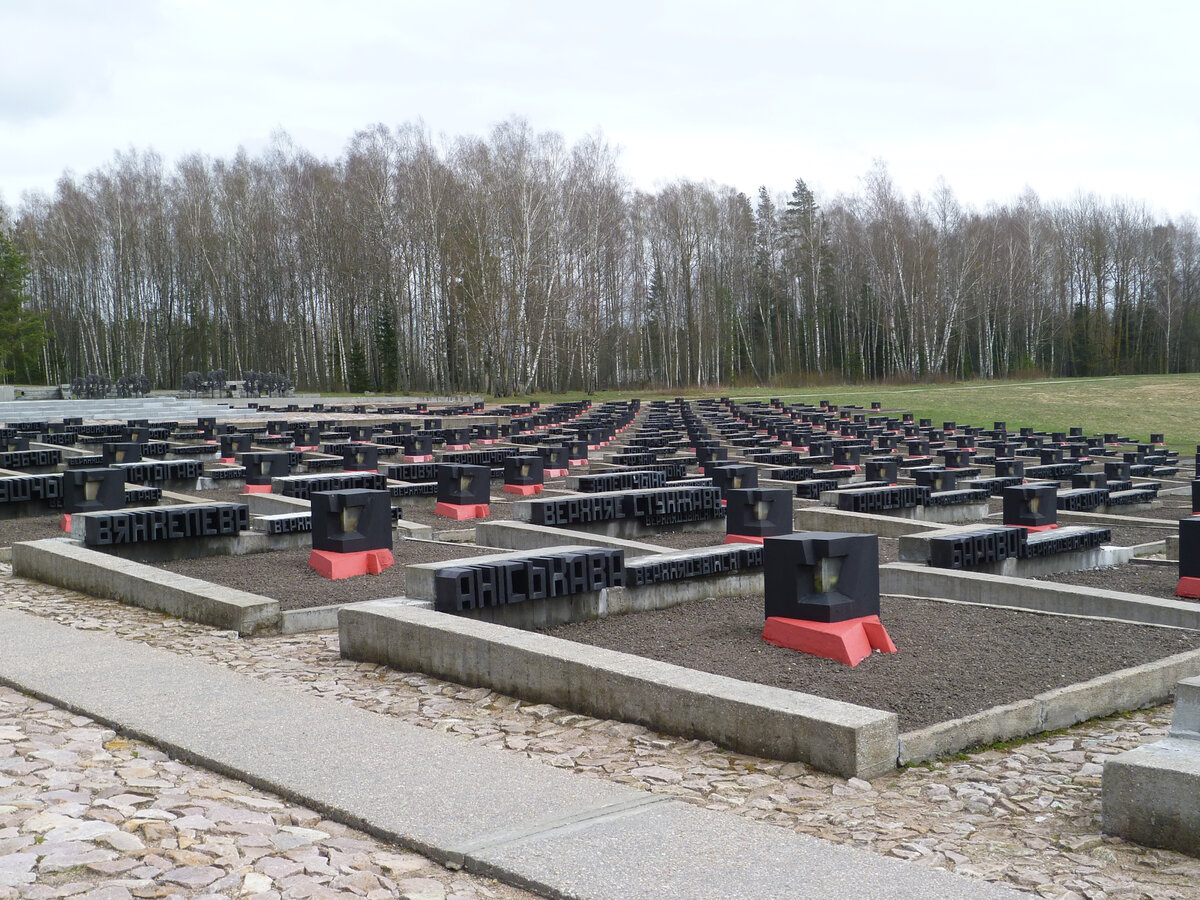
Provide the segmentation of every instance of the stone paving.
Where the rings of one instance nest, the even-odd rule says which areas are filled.
[[[0,687],[0,898],[87,898],[93,900],[182,897],[349,898],[431,900],[519,900],[533,895],[488,880],[448,871],[421,856],[391,847],[313,812],[237,782],[173,760],[153,747],[125,739],[88,719]]]
[[[731,753],[708,743],[660,735],[639,726],[595,719],[419,675],[339,659],[334,632],[240,640],[234,634],[12,577],[0,567],[0,604],[83,629],[99,630],[223,665],[268,682],[292,685],[323,696],[491,746],[502,747],[590,777],[607,778],[834,841],[1016,887],[1046,898],[1200,898],[1200,860],[1100,835],[1100,780],[1103,759],[1162,736],[1170,725],[1170,706],[1096,721],[1020,744],[897,771],[873,781],[843,780],[806,767]],[[339,841],[364,842],[375,849],[360,849],[362,867],[327,877],[320,891],[335,890],[334,877],[364,874],[401,883],[409,875],[388,870],[380,859],[418,859],[290,807],[254,809],[254,801],[276,802],[250,788],[156,757],[177,779],[208,780],[230,794],[256,798],[244,811],[269,812],[271,836],[306,828],[331,835],[310,843],[330,861]],[[210,884],[185,886],[168,880],[169,869],[147,876],[155,896],[247,893],[244,878],[259,871],[251,866],[238,883],[222,881],[275,845],[255,830],[225,832],[237,854],[180,862],[157,850],[153,854],[179,867],[220,869]],[[528,896],[512,889],[462,877],[425,862],[418,874],[432,896]],[[0,883],[16,884],[6,860],[29,853],[24,836],[36,830],[9,824],[7,806],[0,805]],[[10,719],[0,719],[0,776],[7,780],[39,761],[23,744],[4,744]],[[112,809],[93,793],[56,802],[75,804],[76,816],[107,821]],[[170,814],[207,818],[199,799],[181,799],[172,779]],[[131,760],[110,749],[92,764],[106,777],[128,770]],[[17,896],[52,897],[62,876],[44,877],[39,868],[37,878]],[[70,725],[71,716],[38,704],[34,722],[66,717],[66,728],[100,731],[95,725]],[[127,855],[100,837],[91,843],[122,861]],[[102,872],[82,863],[90,879],[76,894],[92,889]],[[279,885],[255,879],[249,887],[279,891]],[[7,785],[0,789],[0,804],[14,805]],[[292,861],[302,845],[276,854]],[[140,792],[114,784],[108,791]]]

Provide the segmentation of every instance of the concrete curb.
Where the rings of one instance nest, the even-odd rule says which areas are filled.
[[[13,575],[177,616],[225,630],[233,630],[242,636],[277,630],[282,621],[278,602],[272,599],[224,587],[85,548],[68,540],[53,538],[13,545]]]
[[[343,606],[338,616],[341,653],[344,658],[388,665],[403,671],[419,671],[466,685],[483,686],[531,701],[550,703],[590,715],[637,723],[670,733],[712,740],[738,751],[775,759],[802,761],[838,775],[869,778],[895,769],[899,730],[895,714],[777,688],[748,683],[622,653],[404,605],[395,601],[373,601]]]
[[[1200,650],[1194,650],[1036,695],[1032,698],[985,710],[979,713],[902,734],[899,739],[899,764],[916,763],[981,745],[1064,728],[1097,717],[1158,704],[1170,699],[1178,680],[1200,674]]]
[[[532,550],[570,543],[581,543],[601,547],[623,549],[627,559],[667,552],[671,549],[635,541],[572,530],[506,520],[483,522],[475,526],[475,542],[483,546],[516,551]]]
[[[446,862],[557,898],[605,900],[726,900],[732,896],[796,900],[997,900],[1025,896],[1005,887],[824,841],[735,814],[704,809],[666,795],[564,771],[513,752],[505,752],[338,702],[108,635],[81,631],[12,610],[0,610],[0,682],[152,743],[180,759],[274,792],[335,820]]]
[[[1200,605],[1189,602],[1159,599],[1145,596],[1101,589],[966,572],[902,563],[893,563],[879,567],[881,593],[934,598],[1085,616],[1108,618],[1135,623],[1160,625],[1200,630]]]
[[[907,535],[944,529],[946,524],[870,513],[857,513],[812,504],[797,509],[794,514],[794,528],[798,531],[821,531],[875,534],[880,537],[897,538]]]

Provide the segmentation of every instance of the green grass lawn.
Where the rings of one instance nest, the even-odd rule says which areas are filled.
[[[684,397],[729,396],[739,399],[781,398],[786,402],[818,402],[825,398],[836,404],[857,404],[869,409],[871,401],[880,401],[887,412],[910,411],[918,418],[929,418],[937,425],[947,421],[990,428],[995,421],[1004,421],[1012,432],[1025,425],[1046,431],[1064,431],[1079,425],[1086,434],[1117,433],[1137,441],[1147,442],[1151,433],[1164,433],[1168,447],[1192,457],[1200,440],[1200,374],[1164,376],[1125,376],[1098,378],[1058,379],[1023,382],[983,381],[915,386],[874,386],[850,385],[795,389],[785,387],[745,389],[715,388],[700,390],[598,392],[590,397],[594,402],[636,396],[646,399]],[[587,395],[575,394],[533,396],[543,403],[583,398]]]

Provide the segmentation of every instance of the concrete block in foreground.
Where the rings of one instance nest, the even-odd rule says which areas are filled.
[[[791,691],[749,683],[618,652],[408,606],[392,601],[374,601],[344,606],[339,613],[339,638],[343,658],[384,664],[406,671],[419,671],[463,684],[482,686],[531,701],[549,703],[591,715],[638,723],[664,732],[711,740],[738,751],[774,759],[801,761],[842,776],[872,777],[895,769],[898,749],[898,726],[895,714]]]
[[[1200,731],[1200,678],[1191,678],[1177,684],[1176,706],[1170,735],[1165,739],[1121,754],[1105,761],[1102,783],[1102,818],[1104,831],[1144,845],[1172,850],[1200,857]]]
[[[246,635],[277,630],[280,623],[280,608],[276,600],[221,586],[86,548],[69,541],[54,538],[13,545],[13,574],[77,591],[91,596],[112,599]]]

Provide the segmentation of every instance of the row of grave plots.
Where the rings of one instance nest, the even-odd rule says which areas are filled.
[[[596,645],[719,677],[712,698],[729,684],[785,689],[810,716],[805,697],[878,712],[896,735],[892,763],[1012,734],[947,725],[1039,694],[1158,659],[1186,669],[1200,640],[1200,609],[1173,598],[1179,572],[1164,550],[1192,509],[1191,479],[1157,434],[1133,437],[931,423],[904,412],[715,399],[428,410],[360,407],[235,413],[229,421],[9,423],[0,483],[0,544],[13,545],[16,573],[97,593],[96,567],[121,569],[111,595],[245,632],[342,627],[343,652],[473,682],[590,712],[645,720],[649,714],[598,707],[584,674],[570,696],[551,693],[512,672],[462,673],[433,658],[378,658],[355,629],[380,630],[382,619],[427,631],[422,647],[468,638],[441,632],[447,622],[489,622],[488,641],[552,629],[548,647]],[[764,624],[770,617],[831,623],[875,610],[900,652],[874,653],[854,667],[763,642]],[[872,769],[828,762],[810,747],[793,749],[691,727],[726,744],[847,772]],[[383,550],[396,562],[364,564],[367,574],[331,579],[314,561],[315,551],[349,556]],[[764,587],[764,558],[777,559],[773,599]],[[1123,693],[1121,703],[1152,701],[1147,689]],[[1094,600],[1107,592],[1121,595],[1101,610]],[[1059,727],[1045,716],[1020,728]],[[1039,644],[1038,665],[1028,664],[1030,640]]]

